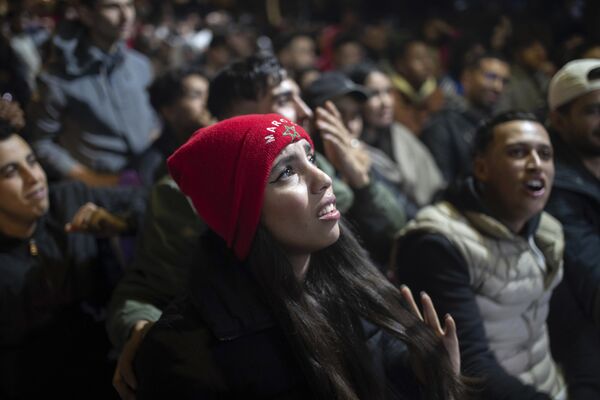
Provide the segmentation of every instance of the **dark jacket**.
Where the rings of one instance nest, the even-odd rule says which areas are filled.
[[[565,236],[565,249],[564,280],[554,293],[548,322],[552,348],[554,357],[562,366],[569,385],[570,399],[600,399],[600,327],[600,278],[600,181],[591,174],[573,151],[556,132],[550,132],[555,152],[555,178],[552,191],[546,210],[554,216],[562,223]]]
[[[40,76],[40,100],[31,104],[30,114],[31,125],[30,139],[41,161],[51,176],[64,177],[77,162],[97,172],[118,173],[136,163],[149,147],[159,132],[158,120],[149,102],[146,89],[153,79],[151,65],[146,57],[120,43],[112,54],[108,54],[93,46],[83,29],[68,25],[59,31],[54,40],[54,55]]]
[[[25,241],[0,235],[0,399],[31,398],[54,395],[69,399],[76,391],[101,380],[106,383],[108,377],[99,375],[106,362],[109,343],[103,328],[103,306],[108,297],[111,283],[108,271],[103,270],[99,257],[102,251],[96,238],[88,234],[64,232],[64,225],[71,220],[76,211],[87,202],[93,202],[115,213],[128,211],[137,206],[141,212],[145,204],[137,189],[88,189],[84,184],[69,182],[50,187],[50,209],[39,221],[33,236]]]
[[[570,284],[586,314],[600,327],[600,181],[588,171],[576,154],[557,134],[553,132],[551,136],[555,152],[555,179],[550,198],[546,208],[548,212],[554,216],[563,224],[566,245],[565,252],[565,278]]]
[[[138,379],[137,398],[141,400],[171,398],[186,399],[305,399],[313,397],[298,363],[284,335],[246,266],[223,261],[208,273],[204,271],[198,278],[193,278],[196,284],[190,296],[171,305],[150,330],[142,343],[136,358],[136,375]],[[419,399],[420,395],[416,380],[409,367],[407,347],[369,323],[363,322],[364,333],[377,377],[387,392],[389,399]]]
[[[445,180],[450,184],[456,180],[469,175],[472,169],[472,148],[476,129],[486,116],[474,109],[446,109],[434,114],[422,133],[420,138],[432,154]]]
[[[111,339],[116,347],[121,348],[127,339],[133,325],[139,320],[147,320],[154,321],[160,317],[161,311],[185,286],[189,273],[198,262],[199,250],[196,244],[200,236],[206,229],[206,225],[198,216],[188,200],[181,192],[170,176],[166,176],[154,185],[151,192],[145,222],[145,228],[139,239],[134,262],[114,291],[108,317],[108,329]],[[394,235],[404,224],[404,217],[392,194],[380,183],[373,181],[364,188],[354,191],[340,179],[336,178],[334,169],[323,156],[317,158],[319,168],[333,177],[333,189],[337,199],[337,208],[347,216],[361,236],[372,257],[380,261],[387,258]]]

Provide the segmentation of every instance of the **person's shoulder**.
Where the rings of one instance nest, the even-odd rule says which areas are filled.
[[[126,61],[135,67],[150,73],[152,72],[152,65],[149,58],[142,53],[134,49],[130,48],[126,48],[123,50],[125,57]]]

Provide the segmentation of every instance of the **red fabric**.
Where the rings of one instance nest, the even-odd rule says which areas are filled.
[[[170,174],[176,182],[183,193],[190,198],[197,212],[214,231],[226,240],[228,247],[233,248],[238,259],[243,260],[248,254],[260,217],[265,189],[273,161],[286,145],[304,138],[312,145],[310,137],[301,127],[277,114],[262,114],[238,116],[199,130],[183,145],[172,154],[167,161]]]

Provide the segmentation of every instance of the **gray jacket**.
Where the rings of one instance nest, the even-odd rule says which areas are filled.
[[[32,123],[29,134],[34,147],[45,168],[52,174],[60,178],[68,173],[77,162],[95,171],[115,173],[124,169],[149,147],[158,132],[158,120],[149,102],[146,88],[152,81],[151,65],[146,57],[120,43],[112,54],[105,53],[90,43],[84,31],[73,26],[60,32],[54,39],[54,53],[50,62],[39,78],[39,100],[32,102],[30,113]]]

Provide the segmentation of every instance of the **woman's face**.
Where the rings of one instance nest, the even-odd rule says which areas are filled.
[[[333,193],[331,178],[315,166],[314,153],[309,143],[305,139],[286,146],[273,163],[266,187],[261,219],[262,224],[281,245],[289,256],[305,256],[331,245],[338,239],[340,232],[338,223],[340,214],[336,207],[336,199]]]
[[[370,73],[364,83],[364,86],[368,88],[372,93],[371,97],[366,102],[364,110],[365,124],[378,128],[385,128],[391,125],[393,121],[393,112],[394,102],[392,92],[392,84],[389,78],[383,72],[375,71]]]

